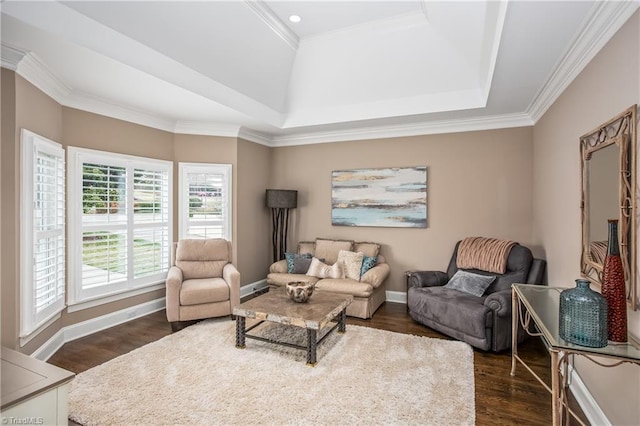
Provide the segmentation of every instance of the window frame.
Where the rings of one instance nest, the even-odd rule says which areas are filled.
[[[68,204],[69,236],[69,280],[68,303],[70,309],[77,305],[95,306],[104,303],[108,303],[113,297],[131,292],[139,293],[141,289],[154,290],[159,283],[164,284],[170,264],[170,254],[173,235],[173,162],[164,160],[68,146]],[[126,224],[107,225],[104,229],[125,230],[127,238],[126,252],[127,276],[123,281],[115,282],[91,288],[85,288],[82,281],[83,277],[83,231],[85,227],[82,221],[83,213],[83,166],[87,163],[100,164],[124,168],[128,172],[125,183],[126,211]],[[167,172],[167,221],[156,222],[166,224],[167,239],[166,256],[162,261],[166,267],[164,271],[148,276],[136,278],[133,266],[133,240],[136,229],[149,228],[149,223],[135,223],[133,204],[134,197],[133,184],[135,179],[133,171],[139,169]],[[150,226],[161,229],[166,226]]]
[[[189,183],[187,177],[188,173],[218,174],[223,175],[224,179],[223,188],[224,193],[223,196],[224,199],[222,220],[223,224],[223,232],[222,238],[232,241],[232,208],[233,204],[232,181],[232,165],[219,163],[206,163],[178,162],[179,175],[178,190],[178,232],[179,239],[184,239],[188,238],[189,218]],[[208,221],[202,221],[203,224]]]
[[[30,337],[38,333],[48,324],[59,317],[66,306],[65,301],[67,280],[66,259],[66,205],[65,194],[66,188],[65,151],[61,144],[23,128],[21,132],[20,159],[20,242],[20,315],[19,337],[22,345],[29,341]],[[37,171],[35,165],[39,152],[56,157],[61,163],[61,172],[55,179],[54,186],[62,186],[56,189],[55,205],[61,202],[62,218],[57,220],[52,230],[40,231],[36,230],[36,191]],[[57,248],[55,257],[60,259],[56,262],[54,283],[62,280],[62,286],[58,283],[54,288],[54,301],[38,312],[36,306],[35,293],[36,274],[34,270],[36,266],[36,239],[39,234],[46,234],[41,239],[57,238],[56,244],[62,243],[61,250]],[[56,160],[56,169],[60,166]]]

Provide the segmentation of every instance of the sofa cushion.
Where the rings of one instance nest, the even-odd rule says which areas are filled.
[[[458,270],[445,286],[447,288],[460,291],[466,293],[479,297],[483,295],[488,287],[495,281],[496,276],[476,274],[461,270]]]
[[[175,258],[175,265],[182,270],[184,279],[194,279],[216,277],[221,277],[223,268],[230,260],[231,256],[229,248],[229,241],[222,239],[185,239],[177,243]]]
[[[450,328],[478,338],[485,339],[485,329],[493,326],[493,317],[489,308],[483,304],[484,298],[442,287],[425,287],[421,288],[413,287],[408,289],[408,310],[418,313],[423,317],[441,324],[445,324]]]
[[[302,272],[298,272],[294,271],[295,267],[295,261],[298,260],[298,261],[308,259],[308,262],[306,262],[306,267],[308,269],[311,259],[313,256],[310,254],[285,253],[285,258],[287,262],[287,273],[306,273],[306,269]],[[304,266],[300,263],[298,270],[299,270]]]
[[[291,282],[295,282],[304,281],[308,282],[315,283],[319,280],[319,278],[303,274],[276,273],[269,273],[267,279],[269,284],[280,286],[283,286]]]
[[[363,260],[363,254],[344,250],[340,250],[338,256],[337,262],[343,263],[345,272],[345,277],[359,281],[360,279],[361,272]]]
[[[376,257],[379,253],[380,248],[380,244],[369,242],[355,242],[353,251],[363,253],[363,255],[372,257]]]
[[[323,279],[317,282],[316,286],[316,290],[325,291],[343,294],[349,294],[358,297],[366,298],[370,297],[373,292],[373,285],[346,278],[343,279]]]
[[[375,257],[364,255],[361,269],[360,274],[360,278],[369,270],[375,266],[377,262],[377,257]]]
[[[344,263],[336,261],[333,265],[328,265],[319,260],[318,258],[314,257],[312,260],[306,275],[312,276],[320,278],[344,278]]]
[[[229,243],[226,239],[186,239],[178,241],[176,249],[176,260],[206,261],[213,260],[223,260],[229,262],[230,260]]]
[[[326,263],[330,265],[334,264],[338,260],[338,255],[340,250],[352,251],[354,241],[322,239],[318,238],[315,242],[315,247],[314,256],[318,258],[324,258]]]
[[[298,254],[309,254],[313,255],[315,252],[315,243],[314,241],[308,242],[309,241],[298,242],[298,248],[297,250]]]
[[[180,305],[194,305],[224,301],[229,300],[230,296],[230,292],[229,287],[225,281],[221,278],[203,278],[201,279],[191,279],[183,281],[180,291]]]

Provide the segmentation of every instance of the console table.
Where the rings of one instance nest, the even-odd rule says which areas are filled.
[[[563,414],[567,423],[571,414],[579,423],[584,424],[568,406],[567,400],[568,374],[569,358],[577,355],[582,356],[603,367],[612,367],[625,363],[634,363],[640,365],[640,347],[632,342],[621,344],[611,344],[601,348],[591,348],[569,343],[559,337],[559,306],[560,294],[563,288],[524,284],[512,284],[512,361],[511,376],[515,375],[516,365],[519,361],[552,395],[552,417],[553,425],[561,425],[563,421]],[[550,387],[519,357],[517,345],[518,323],[522,326],[527,333],[532,336],[540,336],[551,356],[551,374],[552,382]],[[595,356],[610,359],[611,363],[607,364],[593,358]],[[530,330],[531,320],[535,326],[535,330]]]

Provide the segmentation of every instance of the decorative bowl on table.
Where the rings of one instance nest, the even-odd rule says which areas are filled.
[[[289,297],[295,302],[302,303],[307,302],[312,294],[315,286],[315,283],[303,281],[296,282],[291,282],[286,285],[286,292]]]

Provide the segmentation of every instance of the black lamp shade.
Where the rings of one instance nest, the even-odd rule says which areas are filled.
[[[266,206],[270,208],[297,208],[297,190],[266,189]]]

